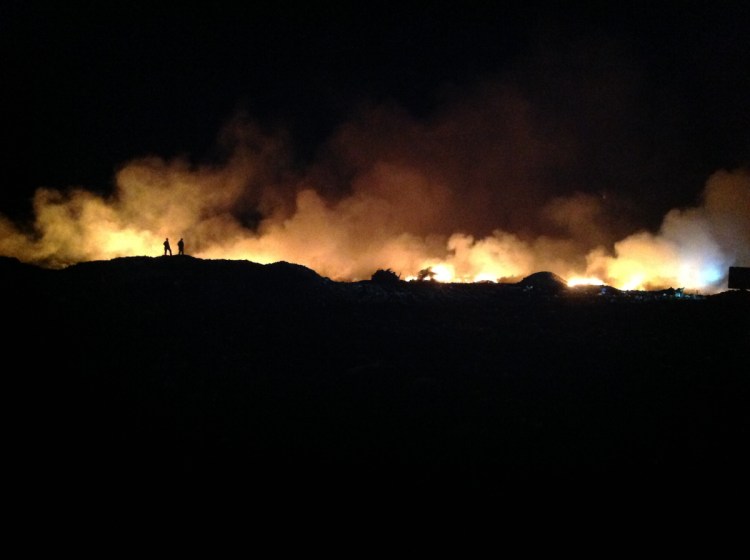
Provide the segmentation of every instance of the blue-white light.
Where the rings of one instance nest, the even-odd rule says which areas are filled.
[[[723,276],[723,274],[719,268],[715,266],[711,265],[706,267],[701,270],[701,278],[703,282],[707,285],[711,285],[715,284],[721,280]]]

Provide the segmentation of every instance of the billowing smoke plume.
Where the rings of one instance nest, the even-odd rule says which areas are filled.
[[[19,225],[0,215],[0,254],[55,268],[77,262],[139,255],[160,256],[164,239],[185,239],[187,254],[206,259],[245,259],[266,264],[283,260],[307,266],[334,280],[368,279],[376,270],[389,268],[407,279],[428,272],[443,281],[511,281],[544,269],[566,278],[585,275],[620,288],[682,287],[708,292],[724,287],[728,265],[750,263],[750,173],[746,170],[720,170],[708,179],[702,198],[692,207],[669,210],[657,232],[639,227],[637,204],[598,185],[580,183],[580,174],[565,174],[580,155],[572,138],[513,89],[487,84],[460,98],[449,100],[433,117],[419,119],[396,107],[371,104],[341,126],[321,149],[314,163],[301,170],[292,164],[293,156],[283,134],[269,134],[240,118],[229,124],[219,140],[228,154],[222,162],[197,165],[183,159],[165,160],[155,156],[132,160],[117,170],[114,193],[103,197],[81,187],[65,190],[38,188],[33,201],[34,223]]]
[[[607,279],[609,283],[626,288],[649,287],[662,287],[666,285],[675,285],[711,291],[722,287],[729,265],[750,263],[750,171],[740,170],[733,173],[722,171],[714,173],[706,184],[701,205],[694,208],[671,210],[665,217],[658,233],[638,232],[614,244],[614,254],[607,254],[604,249],[597,249],[589,254],[587,273]]]

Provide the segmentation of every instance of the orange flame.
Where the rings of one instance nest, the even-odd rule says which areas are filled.
[[[517,218],[486,189],[466,190],[463,168],[455,170],[449,158],[439,158],[449,147],[436,146],[435,152],[406,160],[385,143],[370,160],[366,150],[358,151],[355,131],[344,126],[337,145],[355,172],[343,189],[331,190],[332,176],[322,172],[322,163],[304,175],[277,171],[281,148],[276,140],[259,137],[249,146],[241,143],[225,165],[193,166],[182,160],[167,161],[154,157],[131,161],[116,173],[116,190],[107,198],[78,187],[64,191],[40,187],[34,196],[34,223],[22,228],[0,214],[0,254],[51,267],[62,267],[77,262],[138,255],[161,256],[164,237],[185,238],[187,254],[206,259],[244,259],[265,264],[282,260],[302,264],[331,279],[346,281],[368,279],[376,270],[389,268],[408,280],[430,270],[430,278],[440,282],[516,281],[533,272],[549,270],[577,285],[584,282],[609,285],[622,289],[651,289],[673,287],[709,292],[721,289],[728,266],[750,258],[750,171],[718,171],[708,180],[700,205],[667,213],[658,232],[637,231],[618,240],[607,229],[605,202],[581,193],[542,202],[540,216],[560,227],[561,235],[535,234],[531,220],[523,227],[512,227]],[[522,199],[529,185],[523,182],[506,190],[528,211],[531,199]],[[450,132],[437,127],[433,136],[416,137],[415,144],[435,144]],[[493,212],[497,215],[497,224],[482,235],[473,220],[484,204],[489,207],[475,223],[490,225]],[[492,173],[522,174],[511,158]],[[428,134],[415,126],[403,134]]]

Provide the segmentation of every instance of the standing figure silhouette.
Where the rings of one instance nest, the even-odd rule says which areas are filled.
[[[184,255],[184,242],[182,238],[181,237],[177,244],[178,246],[178,255]]]
[[[163,244],[164,246],[164,254],[166,257],[167,253],[168,253],[171,257],[172,253],[170,245],[169,240],[170,239],[166,238]]]

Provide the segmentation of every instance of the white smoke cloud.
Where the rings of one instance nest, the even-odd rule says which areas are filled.
[[[750,240],[750,171],[742,169],[731,172],[724,170],[718,171],[709,178],[702,196],[702,205],[691,208],[670,210],[665,217],[658,233],[638,232],[614,244],[614,255],[608,255],[600,248],[589,254],[588,274],[600,275],[613,285],[635,288],[642,285],[657,287],[669,286],[696,289],[711,292],[726,287],[726,276],[730,265],[748,263]]]

